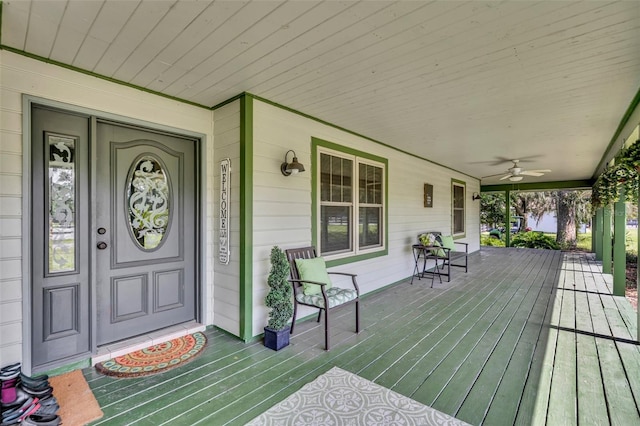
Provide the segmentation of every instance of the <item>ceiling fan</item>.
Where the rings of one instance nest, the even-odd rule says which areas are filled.
[[[508,179],[513,182],[517,182],[522,180],[526,176],[533,176],[537,177],[542,176],[546,173],[551,172],[551,170],[547,169],[529,170],[525,170],[518,165],[521,160],[513,159],[515,160],[508,160],[514,163],[511,168],[507,169],[507,174],[503,176],[503,173],[481,177],[483,179],[498,176],[502,176],[500,180]]]

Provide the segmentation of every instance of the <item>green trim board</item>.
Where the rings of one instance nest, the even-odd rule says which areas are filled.
[[[612,211],[611,207],[607,206],[603,208],[603,213],[602,252],[602,269],[603,273],[610,274],[612,273],[612,221],[611,219],[612,215]]]
[[[381,250],[327,261],[327,267],[336,266],[378,257],[387,255],[389,240],[388,236],[389,220],[388,205],[389,177],[389,168],[388,159],[379,156],[354,149],[318,138],[311,137],[311,156],[312,186],[311,190],[312,210],[311,214],[312,224],[312,245],[318,246],[317,236],[318,228],[318,195],[318,175],[316,172],[318,169],[318,147],[322,147],[347,154],[371,160],[383,164],[385,168],[384,209],[384,246]]]
[[[626,226],[625,195],[623,189],[620,194],[620,200],[614,203],[613,227],[614,231],[613,246],[613,295],[618,296],[625,296],[626,278],[626,253],[625,240]]]
[[[598,175],[598,172],[604,168],[606,163],[608,162],[607,157],[614,146],[623,129],[627,125],[629,120],[631,116],[634,112],[640,105],[640,88],[639,88],[622,118],[616,130],[602,156],[600,161],[595,169],[592,177],[595,179]],[[617,153],[613,157],[617,156],[619,154]]]
[[[247,342],[252,339],[253,301],[253,170],[253,98],[243,95],[240,99],[240,221],[240,269],[239,273],[240,281],[239,297],[240,317],[240,338]]]
[[[593,226],[592,235],[592,239],[594,243],[594,249],[596,260],[602,261],[603,245],[603,208],[597,208],[595,214],[595,220]]]
[[[481,186],[481,192],[502,192],[506,190],[513,191],[529,191],[544,190],[567,189],[591,189],[596,180],[591,179],[587,179],[583,180],[557,181],[549,182],[510,184],[484,185]]]

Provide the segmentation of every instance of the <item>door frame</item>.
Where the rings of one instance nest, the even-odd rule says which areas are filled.
[[[142,129],[196,139],[195,154],[197,168],[195,190],[197,196],[195,209],[196,215],[196,287],[195,316],[197,321],[203,323],[206,311],[205,301],[208,299],[206,281],[206,263],[203,258],[206,251],[207,238],[203,231],[206,230],[206,182],[207,170],[206,155],[208,142],[205,134],[147,121],[30,95],[22,94],[22,215],[22,307],[23,311],[22,322],[22,370],[28,375],[32,375],[31,342],[33,327],[31,315],[32,294],[31,289],[32,248],[32,232],[29,218],[32,210],[31,199],[32,172],[31,163],[32,148],[31,141],[32,105],[38,105],[56,109],[63,112],[76,113],[90,116],[90,156],[89,160],[90,176],[90,219],[89,244],[92,248],[96,244],[95,219],[95,202],[92,195],[96,193],[96,153],[94,147],[96,140],[96,123],[98,118],[127,126],[132,126]],[[96,269],[92,266],[90,270],[90,312],[89,317],[90,325],[90,348],[92,355],[97,352],[96,334],[97,330]],[[51,369],[65,365],[86,361],[86,353],[72,359],[66,359],[61,363],[54,363],[46,368]],[[91,266],[96,264],[94,250],[90,257]]]

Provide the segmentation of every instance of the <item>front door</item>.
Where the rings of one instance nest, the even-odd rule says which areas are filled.
[[[195,319],[196,315],[196,262],[197,244],[196,231],[196,140],[98,121],[96,145],[96,211],[94,227],[96,246],[97,344],[102,345]]]

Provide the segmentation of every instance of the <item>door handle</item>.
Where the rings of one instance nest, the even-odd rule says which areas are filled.
[[[107,243],[102,241],[100,242],[98,242],[97,247],[99,250],[103,250],[107,248]]]

